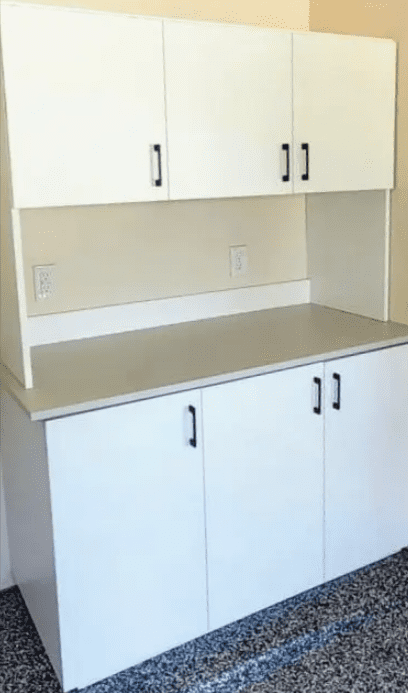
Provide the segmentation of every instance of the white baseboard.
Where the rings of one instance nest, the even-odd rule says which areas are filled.
[[[29,340],[30,346],[67,341],[154,327],[267,309],[310,302],[310,281],[307,279],[277,284],[250,287],[128,304],[39,316],[28,317]]]

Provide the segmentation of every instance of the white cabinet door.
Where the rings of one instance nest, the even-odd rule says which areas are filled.
[[[325,480],[326,494],[325,518],[326,522],[326,581],[383,558],[399,550],[408,543],[408,345],[404,345],[332,361],[326,364]],[[332,407],[338,402],[337,383],[334,374],[340,377],[340,410]]]
[[[1,23],[13,190],[15,207],[34,207],[115,203],[143,200],[167,199],[162,33],[162,20],[48,7],[13,6],[5,5],[1,11]],[[151,183],[158,180],[158,153],[149,149],[156,144],[161,145],[161,165],[164,182],[161,188]]]
[[[207,629],[207,615],[203,476],[200,404],[199,391],[191,391],[49,421],[46,425],[59,604],[64,690],[87,685],[203,634]],[[192,415],[188,409],[190,405],[196,408],[198,440],[197,448],[188,444],[192,433]]]
[[[295,34],[293,36],[293,64],[295,192],[313,192],[380,189],[393,188],[395,91],[396,73],[396,43],[388,40],[342,35],[311,33]],[[309,180],[301,180],[306,173],[306,154],[309,158]],[[302,149],[302,144],[308,145],[309,149]]]
[[[169,199],[211,198],[292,193],[292,167],[289,181],[285,182],[281,179],[286,173],[286,153],[282,149],[283,143],[292,146],[291,33],[246,26],[239,27],[222,24],[193,23],[164,20],[164,50],[169,157]]]
[[[308,589],[323,582],[323,415],[314,414],[314,377],[323,378],[323,364],[316,364],[203,389],[203,412],[210,629],[214,629]]]

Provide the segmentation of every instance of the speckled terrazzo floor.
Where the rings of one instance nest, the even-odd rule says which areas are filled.
[[[356,693],[408,692],[408,548],[379,562],[271,607],[84,689],[80,693]],[[60,688],[17,588],[13,587],[0,593],[0,693],[61,693]]]

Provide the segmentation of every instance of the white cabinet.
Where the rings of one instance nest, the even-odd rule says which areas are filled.
[[[51,7],[35,7],[4,4],[1,10],[2,45],[4,66],[14,207],[34,207],[99,204],[168,199],[163,71],[162,20],[103,13],[95,13]],[[154,184],[159,180],[158,153],[150,148],[160,144],[162,186]]]
[[[257,27],[151,18],[64,8],[12,4],[2,3],[1,23],[14,208],[115,203],[171,199],[210,198],[385,188],[393,187],[396,43],[389,40],[304,32],[300,34]],[[308,160],[308,180],[302,180]]]
[[[326,561],[325,580],[329,580],[397,552],[408,543],[408,344],[328,362],[325,366],[326,389],[325,416],[325,507]],[[340,397],[337,389],[340,381]],[[340,401],[340,408],[335,408]]]
[[[281,146],[292,144],[291,60],[292,46],[291,34],[252,27],[164,20],[164,45],[169,161],[170,199],[209,198],[278,194],[292,192],[292,180],[282,181],[286,171],[286,156]]]
[[[46,427],[59,612],[64,690],[88,685],[198,636],[207,631],[207,608],[202,447],[199,391],[191,391],[48,421]],[[189,443],[193,421],[191,405],[195,410],[198,444],[193,448]]]
[[[323,582],[323,416],[314,412],[316,392],[315,378],[323,379],[323,364],[316,364],[203,389],[203,409],[207,542],[210,628],[214,629],[308,589]]]
[[[396,60],[396,43],[390,40],[354,36],[312,33],[295,34],[293,36],[293,87],[295,192],[312,192],[384,189],[393,187]],[[308,179],[304,180],[302,176],[306,177],[306,156],[308,160]]]
[[[1,440],[12,518],[11,546],[14,570],[51,660],[62,673],[64,691],[86,686],[233,621],[401,550],[408,540],[408,350],[408,344],[189,391],[41,422],[31,421],[10,395],[2,396],[2,416],[6,422]],[[37,552],[27,554],[27,535]]]

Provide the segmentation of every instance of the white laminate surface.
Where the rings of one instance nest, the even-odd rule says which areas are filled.
[[[202,393],[203,443],[205,458],[205,502],[208,574],[209,627],[213,630],[323,583],[323,506],[324,418],[315,414],[312,406],[313,378],[323,378],[324,368],[322,362],[306,366],[282,371],[205,388]]]
[[[200,391],[190,391],[134,403],[123,407],[112,407],[46,422],[46,431],[56,569],[58,588],[64,691],[83,690],[94,683],[204,634],[207,629],[207,614],[203,447],[201,435],[197,436],[197,448],[188,444],[185,427],[185,417],[189,405],[194,405],[197,415],[197,430],[201,430]]]
[[[1,365],[1,381],[27,411],[32,420],[47,419],[232,380],[391,346],[408,342],[408,325],[384,322],[312,304],[304,304],[143,330],[55,344],[38,346],[32,349],[34,388],[30,390],[23,389],[6,369]]]
[[[325,467],[325,582],[365,565],[371,564],[399,551],[408,543],[408,469],[407,465],[408,447],[408,343],[396,348],[372,352],[332,361],[325,366]],[[334,386],[333,375],[336,371],[340,378],[340,394]],[[334,391],[340,402],[340,409],[335,409],[332,404]]]

